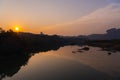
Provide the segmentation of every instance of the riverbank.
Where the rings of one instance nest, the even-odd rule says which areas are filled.
[[[90,46],[100,47],[104,50],[113,51],[120,51],[120,40],[89,40],[91,41],[87,41],[87,44]]]

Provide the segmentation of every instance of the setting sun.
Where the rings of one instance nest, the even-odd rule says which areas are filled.
[[[19,27],[15,27],[15,31],[19,32],[18,31],[21,29]]]

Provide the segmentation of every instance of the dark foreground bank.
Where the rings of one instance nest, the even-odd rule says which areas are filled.
[[[0,32],[0,57],[4,56],[19,55],[23,54],[24,52],[29,53],[34,53],[42,51],[40,50],[44,51],[44,49],[48,49],[48,50],[52,48],[53,50],[57,50],[59,48],[63,46],[72,45],[86,45],[100,47],[104,50],[115,50],[120,51],[120,40],[89,40],[88,38],[84,37],[66,37],[55,35],[49,35],[41,33],[41,34],[24,33],[22,32],[17,33],[12,31],[12,30],[5,31],[1,29]]]

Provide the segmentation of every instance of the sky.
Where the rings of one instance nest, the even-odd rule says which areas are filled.
[[[26,32],[38,33],[43,32],[47,34],[51,34],[68,35],[85,35],[99,33],[105,33],[106,30],[114,27],[119,28],[120,26],[120,0],[0,0],[0,27],[7,30],[7,29],[11,29],[15,26],[20,26],[21,30],[21,31]]]

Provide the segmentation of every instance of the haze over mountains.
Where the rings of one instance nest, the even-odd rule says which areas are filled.
[[[72,36],[63,36],[61,35],[61,37],[68,39],[72,39],[83,40],[87,40],[85,39],[92,40],[109,40],[116,39],[120,39],[120,28],[113,28],[106,30],[106,33],[104,34],[92,34],[86,35]],[[45,34],[41,32],[42,33],[38,34],[27,33],[22,32],[20,33],[22,36],[34,38],[36,35],[39,39],[39,36],[45,36],[49,34]],[[60,36],[60,35],[55,34],[57,35],[55,36]]]
[[[120,27],[119,29],[115,28],[113,28],[108,30],[107,29],[106,34],[92,34],[87,36],[88,39],[97,40],[109,40],[116,39],[120,39]]]

